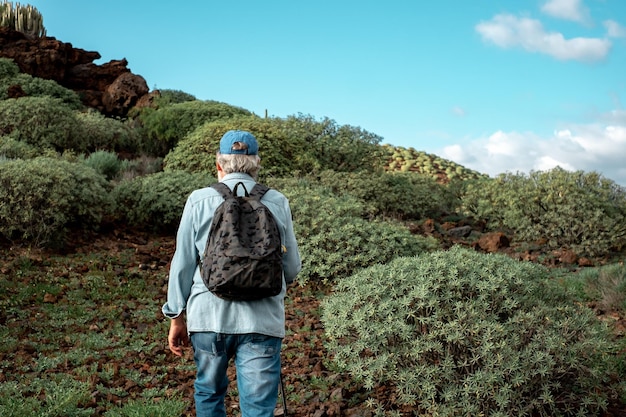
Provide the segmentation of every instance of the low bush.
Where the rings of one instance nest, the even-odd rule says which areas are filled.
[[[46,157],[38,157],[33,159],[8,161],[0,165],[0,201],[4,201],[0,208],[0,234],[9,239],[22,239],[37,246],[62,246],[68,229],[98,229],[104,216],[111,212],[112,202],[107,185],[106,180],[92,169],[82,164],[69,162],[65,160]]]
[[[563,279],[565,286],[572,289],[579,297],[580,301],[587,302],[591,302],[601,313],[622,312],[626,312],[626,266],[622,263],[615,263],[593,268],[586,268],[574,273],[564,274]]]
[[[439,217],[455,209],[455,198],[444,185],[438,183],[430,177],[416,173],[369,172],[365,171],[346,173],[327,170],[319,174],[320,182],[338,194],[349,193],[365,203],[370,214],[374,216],[391,217],[407,220],[418,220],[426,218]]]
[[[69,107],[75,110],[80,109],[84,107],[77,93],[72,90],[59,85],[56,81],[52,80],[35,77],[25,73],[21,73],[11,77],[3,78],[0,77],[0,99],[7,99],[8,95],[8,88],[13,86],[19,86],[26,96],[37,97],[47,97],[56,98]]]
[[[79,152],[94,152],[99,150],[103,150],[128,153],[133,154],[141,151],[143,146],[142,139],[137,129],[133,129],[131,125],[121,120],[105,116],[99,112],[94,110],[90,110],[85,112],[77,112],[75,116],[77,121],[77,130],[74,135],[76,139],[70,148]]]
[[[398,256],[410,256],[434,249],[438,246],[434,239],[413,235],[403,226],[390,221],[369,221],[363,218],[365,211],[363,203],[348,194],[336,196],[329,188],[316,185],[305,179],[289,180],[272,180],[267,183],[282,192],[290,201],[296,234],[302,258],[303,267],[297,278],[299,284],[304,285],[309,281],[327,283],[338,281],[372,264],[387,262]]]
[[[20,73],[19,67],[12,59],[8,58],[0,57],[0,82],[5,82],[3,81],[12,78],[16,76]],[[1,93],[7,93],[5,91]]]
[[[284,128],[292,138],[298,138],[302,141],[303,147],[293,154],[295,158],[306,159],[308,166],[300,168],[303,173],[315,171],[330,170],[341,172],[373,171],[382,170],[384,165],[386,154],[382,147],[378,145],[383,138],[361,128],[348,125],[339,125],[334,120],[327,118],[316,120],[313,116],[300,114],[296,116],[290,116],[283,120]]]
[[[165,169],[212,172],[215,168],[215,154],[219,147],[219,140],[226,131],[232,129],[247,130],[254,134],[259,142],[259,152],[262,162],[261,179],[315,172],[327,169],[333,169],[344,172],[359,171],[374,171],[377,167],[382,169],[382,152],[377,144],[379,137],[352,126],[339,126],[331,120],[316,121],[306,116],[282,118],[260,118],[256,116],[240,116],[204,124],[180,140],[178,145],[165,157]]]
[[[0,100],[0,135],[11,135],[15,140],[19,140],[42,149],[53,149],[60,152],[66,149],[75,149],[76,135],[79,129],[79,125],[75,116],[75,111],[66,105],[59,99],[48,97],[23,97],[15,99]]]
[[[12,134],[5,136],[0,136],[0,155],[12,159],[28,159],[40,156],[45,156],[54,157],[58,155],[57,152],[51,149],[42,149],[15,138],[18,134]]]
[[[142,155],[134,159],[125,159],[121,161],[121,167],[119,176],[121,180],[129,180],[138,177],[157,173],[163,171],[163,158],[145,155]]]
[[[159,95],[155,99],[156,107],[161,107],[172,104],[180,103],[198,100],[194,95],[181,90],[171,89],[159,89]]]
[[[186,200],[190,193],[196,189],[206,187],[216,181],[214,177],[201,173],[190,173],[182,171],[168,171],[135,178],[120,183],[114,188],[112,195],[117,207],[116,217],[126,222],[132,227],[137,229],[168,234],[176,231]]]
[[[566,294],[550,281],[548,270],[539,265],[520,262],[503,255],[488,255],[457,247],[448,250],[395,259],[386,265],[374,265],[338,282],[334,293],[322,302],[322,319],[328,341],[328,349],[339,369],[346,371],[367,389],[374,390],[379,387],[394,391],[387,398],[395,398],[395,403],[379,405],[387,410],[409,406],[414,410],[413,415],[463,416],[556,416],[597,415],[607,407],[612,371],[606,361],[613,347],[608,330],[589,309],[575,304]]]
[[[432,178],[440,182],[461,181],[483,178],[488,178],[487,175],[469,169],[449,160],[441,158],[436,155],[417,150],[411,147],[407,148],[399,146],[393,146],[385,143],[382,147],[386,152],[387,170],[392,171],[396,171],[418,173]]]
[[[467,183],[462,195],[462,203],[465,213],[486,221],[489,228],[494,229],[506,228],[512,230],[517,241],[533,243],[540,242],[548,249],[570,248],[580,256],[603,256],[626,248],[626,190],[608,179],[595,172],[569,172],[559,168],[548,171],[540,172],[532,172],[527,176],[523,174],[502,174],[495,179]]]
[[[179,140],[202,124],[215,120],[226,119],[236,116],[252,116],[251,112],[241,108],[215,101],[205,101],[195,100],[193,101],[186,101],[165,105],[151,111],[142,113],[140,118],[146,136],[164,143],[167,149],[172,149],[179,141]],[[163,100],[156,101],[162,104],[166,102]],[[170,99],[175,99],[174,95]]]
[[[215,121],[204,124],[183,138],[178,144],[164,159],[165,170],[182,170],[190,172],[211,172],[215,174],[215,156],[219,148],[219,142],[224,133],[230,130],[246,130],[254,134],[259,143],[259,152],[262,168],[260,172],[260,177],[266,177],[271,176],[282,177],[300,168],[300,161],[295,157],[303,151],[305,145],[300,138],[292,138],[285,129],[281,119],[264,119],[254,116],[247,116]]]
[[[4,100],[8,98],[8,87],[19,86],[26,96],[47,96],[58,99],[65,104],[74,109],[79,109],[83,107],[80,99],[77,93],[70,89],[66,88],[51,80],[34,77],[28,74],[20,73],[19,67],[12,59],[4,58],[0,58],[0,100]]]
[[[114,152],[100,150],[90,154],[90,155],[85,158],[84,163],[106,178],[107,180],[111,180],[118,175],[122,167],[122,162]]]

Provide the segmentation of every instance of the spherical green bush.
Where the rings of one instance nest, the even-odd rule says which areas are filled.
[[[0,134],[7,135],[11,134],[14,139],[22,141],[39,148],[47,148],[59,151],[66,149],[74,149],[74,145],[77,140],[76,132],[80,129],[73,110],[59,99],[45,96],[46,97],[25,97],[14,99],[0,100]]]
[[[318,122],[304,116],[283,118],[260,118],[256,116],[235,116],[228,119],[218,120],[204,124],[182,138],[178,144],[165,158],[165,169],[213,172],[215,168],[215,154],[218,149],[219,140],[225,131],[234,129],[251,131],[259,141],[259,152],[263,166],[259,178],[280,177],[302,173],[317,172],[324,169],[333,169],[345,172],[356,170],[374,171],[377,166],[382,166],[382,153],[377,145],[378,137],[351,126],[337,126],[334,121],[328,120]]]
[[[187,198],[192,191],[208,186],[217,180],[206,173],[191,173],[183,171],[168,171],[134,178],[120,183],[114,188],[112,195],[116,203],[117,209],[116,217],[120,220],[127,222],[132,228],[167,234],[174,232],[177,228]]]
[[[307,149],[301,138],[291,136],[289,132],[284,129],[284,122],[280,119],[264,119],[254,116],[247,116],[215,121],[204,124],[183,138],[173,150],[164,158],[165,170],[184,170],[190,172],[210,172],[215,174],[215,155],[219,148],[219,140],[227,130],[245,130],[254,134],[259,143],[259,152],[262,167],[260,175],[267,176],[284,176],[302,167],[299,158],[303,149]]]
[[[380,405],[388,409],[410,406],[416,415],[461,416],[587,416],[596,415],[607,406],[611,370],[607,368],[607,359],[613,346],[606,326],[597,319],[591,310],[576,304],[549,281],[548,270],[538,265],[516,261],[503,255],[488,255],[457,247],[448,250],[395,259],[387,264],[374,265],[338,282],[334,293],[322,302],[322,317],[329,351],[338,367],[368,389],[385,386],[390,404]]]
[[[71,229],[98,229],[102,220],[112,209],[112,202],[105,179],[92,169],[82,164],[69,162],[64,160],[46,157],[38,157],[33,159],[8,161],[0,165],[0,233],[8,239],[22,239],[37,246],[62,246],[67,231]]]
[[[169,149],[173,148],[179,141],[183,137],[204,123],[215,120],[226,119],[236,116],[252,116],[251,112],[241,108],[215,101],[206,101],[194,100],[166,105],[152,111],[142,113],[141,120],[143,127],[147,136],[163,142]]]
[[[90,154],[84,161],[85,165],[89,166],[108,180],[111,180],[117,176],[122,167],[122,162],[114,152],[106,151],[97,151]]]
[[[71,149],[81,152],[94,152],[100,150],[123,152],[133,154],[142,150],[141,138],[137,129],[133,129],[128,123],[120,120],[105,116],[100,112],[93,110],[82,112],[77,112],[75,115],[78,126],[74,136],[76,139],[71,145]]]

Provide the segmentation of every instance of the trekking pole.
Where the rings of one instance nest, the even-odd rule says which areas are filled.
[[[283,405],[283,416],[286,417],[288,416],[287,410],[287,406],[285,392],[283,380],[282,371],[281,371],[279,375],[280,383],[280,388]]]

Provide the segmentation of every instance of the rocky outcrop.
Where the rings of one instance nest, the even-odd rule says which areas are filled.
[[[150,93],[145,79],[139,75],[132,74],[128,68],[126,59],[116,60],[100,65],[93,63],[102,57],[99,53],[73,47],[71,43],[64,43],[52,37],[29,39],[22,33],[0,26],[0,57],[13,59],[22,72],[41,78],[54,80],[61,85],[77,92],[85,105],[99,110],[109,116],[124,116],[139,102],[146,102],[141,98]],[[19,92],[20,91],[12,91],[14,98]]]

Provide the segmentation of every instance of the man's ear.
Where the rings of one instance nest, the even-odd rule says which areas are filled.
[[[218,181],[221,181],[222,178],[225,174],[220,164],[216,161],[216,168],[217,172],[216,174]]]

